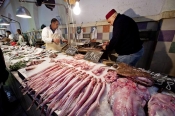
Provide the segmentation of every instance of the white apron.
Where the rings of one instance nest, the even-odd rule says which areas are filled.
[[[57,44],[53,42],[51,43],[46,43],[46,48],[47,50],[51,50],[60,51],[61,49],[61,48],[60,44]],[[49,35],[49,38],[55,39],[56,38],[62,39],[60,38],[60,34],[56,33],[55,34]]]

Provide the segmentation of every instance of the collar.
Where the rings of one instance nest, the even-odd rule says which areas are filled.
[[[121,15],[119,12],[116,18],[115,18],[114,22],[113,26],[117,20],[118,20]]]
[[[51,26],[50,24],[50,28],[54,34],[55,32],[56,28],[54,31],[51,27]]]

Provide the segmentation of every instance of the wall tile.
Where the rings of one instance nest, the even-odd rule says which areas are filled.
[[[86,27],[83,27],[83,32],[86,32]]]
[[[171,59],[166,51],[155,51],[154,54],[151,64],[151,68],[150,66],[151,71],[159,73],[162,73],[169,74],[173,67],[172,66],[172,59]]]
[[[145,29],[151,29],[153,31],[157,31],[158,26],[158,22],[148,22],[147,24],[147,28]]]
[[[141,22],[137,23],[139,30],[142,30],[147,28],[147,22]]]
[[[103,33],[102,40],[109,40],[109,33]]]
[[[174,34],[173,42],[175,42],[175,36]]]
[[[102,33],[97,33],[97,39],[102,40],[102,35],[103,37]]]
[[[111,32],[110,31],[109,36],[110,41],[112,38],[112,34],[114,33]]]
[[[171,45],[171,42],[157,42],[157,43],[156,47],[155,52],[159,52],[162,53],[160,52],[164,53],[164,52],[168,53]]]
[[[113,32],[113,26],[110,26],[110,32]]]
[[[91,33],[91,27],[86,27],[86,33]]]
[[[175,30],[175,18],[171,18],[173,19],[164,19],[161,27],[161,30]]]
[[[172,42],[169,50],[169,53],[175,53],[175,42]],[[175,60],[175,57],[174,58]]]
[[[106,32],[109,33],[110,31],[110,25],[104,25],[103,28],[103,32],[106,33]]]
[[[172,67],[169,73],[170,76],[174,76],[175,78],[175,68],[174,70],[175,64],[175,54],[173,53],[168,53],[168,55],[171,60],[171,65],[172,63],[171,67]]]
[[[103,33],[103,26],[97,26],[97,32],[99,33]]]
[[[174,38],[175,30],[162,30],[164,31],[160,31],[158,38],[158,41],[163,41],[172,42],[173,38]]]

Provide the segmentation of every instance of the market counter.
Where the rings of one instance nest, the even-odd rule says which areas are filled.
[[[18,75],[17,71],[12,71],[14,72],[9,72],[9,77],[6,83],[10,86],[14,93],[17,99],[20,103],[23,109],[26,113],[28,116],[40,116],[40,112],[41,112],[40,110],[36,110],[37,106],[36,104],[33,105],[29,111],[26,111],[32,102],[33,101],[30,95],[26,94],[27,95],[23,95],[23,93],[21,91],[23,87],[20,87],[23,85],[22,80]]]
[[[5,56],[7,67],[12,62],[17,62],[20,60],[26,60],[26,58],[35,59],[39,57],[42,62],[33,62],[36,66],[31,70],[26,71],[26,68],[21,68],[17,71],[12,71],[7,82],[9,83],[18,99],[19,99],[24,110],[28,109],[33,101],[33,97],[36,102],[29,111],[25,112],[30,116],[39,116],[41,111],[36,109],[38,106],[36,97],[41,97],[43,94],[46,95],[41,101],[40,103],[45,103],[44,106],[46,106],[48,111],[54,115],[60,115],[60,113],[65,114],[65,112],[70,113],[77,113],[81,116],[80,114],[91,114],[91,116],[113,116],[116,112],[121,113],[125,112],[125,113],[129,112],[134,113],[134,115],[141,113],[143,116],[148,113],[150,114],[149,110],[144,110],[145,107],[152,109],[155,113],[157,112],[154,108],[154,106],[149,104],[149,102],[153,102],[160,103],[158,107],[162,108],[166,102],[171,103],[166,107],[172,110],[171,114],[175,115],[173,107],[175,104],[175,97],[169,96],[170,92],[166,95],[162,94],[163,93],[157,94],[158,87],[154,86],[153,76],[158,83],[160,78],[166,82],[164,87],[169,89],[174,87],[172,83],[174,84],[175,80],[169,78],[165,78],[159,74],[152,73],[152,77],[151,76],[151,72],[140,69],[135,68],[123,63],[118,64],[116,68],[107,66],[103,64],[90,62],[83,59],[77,60],[71,56],[66,55],[63,53],[58,53],[58,56],[54,58],[49,58],[50,51],[43,52],[42,49],[36,49],[38,50],[32,48],[33,52],[30,52],[31,48],[27,49],[28,54],[24,53],[23,48],[17,52],[27,56],[24,58],[10,60]],[[34,94],[28,91],[28,87],[25,95],[24,96],[20,89],[26,88],[25,84],[29,85],[29,89],[31,89]],[[154,97],[158,97],[163,96],[161,99],[163,101],[167,100],[162,98],[172,98],[165,102],[155,101]],[[78,107],[78,101],[84,101],[84,103]],[[64,106],[63,108],[61,105],[61,109],[59,112],[56,107],[60,107],[60,104]],[[53,104],[55,108],[53,114],[52,112]],[[49,102],[45,98],[48,98],[52,98]],[[27,79],[23,84],[23,78]],[[71,111],[67,112],[67,107]],[[48,56],[43,58],[43,54],[44,55]],[[47,106],[51,106],[50,107],[49,111]],[[110,64],[114,64],[111,61]],[[130,107],[127,110],[126,107]],[[135,110],[132,110],[134,106]],[[86,107],[86,110],[82,109]],[[165,109],[161,109],[162,112]],[[78,112],[74,112],[75,109]],[[57,98],[59,100],[57,103]],[[33,96],[37,96],[34,98]],[[129,101],[133,101],[132,103]],[[67,106],[69,105],[73,107]],[[70,109],[73,108],[74,110]]]

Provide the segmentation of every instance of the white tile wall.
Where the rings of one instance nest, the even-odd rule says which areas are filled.
[[[99,33],[103,33],[103,26],[97,26],[97,32]]]
[[[175,30],[175,18],[171,18],[173,19],[164,19],[162,25],[161,29],[164,30]]]
[[[102,33],[102,40],[109,40],[109,33]]]

